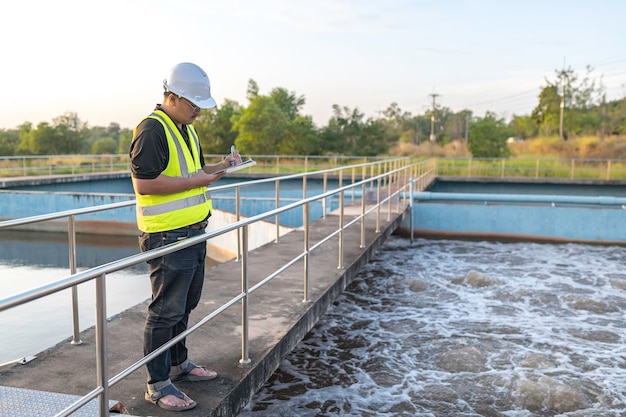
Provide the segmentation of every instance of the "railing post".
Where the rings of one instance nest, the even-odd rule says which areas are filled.
[[[323,198],[322,201],[322,218],[326,219],[327,205],[327,198]],[[328,173],[324,171],[323,178],[323,193],[327,193],[327,185]]]
[[[410,187],[409,192],[409,205],[410,213],[409,211],[410,229],[410,242],[413,243],[414,241],[414,215],[413,211],[414,199],[414,181],[413,177],[410,177],[409,180]]]
[[[343,189],[340,193],[340,213],[339,218],[338,251],[338,265],[337,269],[343,269],[344,265],[343,264],[343,241],[344,219],[344,192]]]
[[[276,180],[275,183],[275,207],[276,209],[280,208],[280,180]],[[275,218],[276,230],[275,244],[279,242],[280,232],[279,214],[277,214]]]
[[[309,301],[308,295],[309,291],[309,232],[310,210],[310,204],[307,202],[303,207],[304,212],[303,221],[303,225],[304,233],[303,237],[304,243],[304,256],[303,261],[304,267],[303,276],[303,302],[305,303]]]
[[[241,301],[242,309],[242,356],[239,362],[240,366],[245,366],[251,363],[249,356],[249,327],[248,304],[248,273],[247,269],[248,251],[248,224],[241,227],[242,245],[241,280],[242,284],[241,290],[244,295]]]
[[[539,177],[539,164],[540,162],[538,158],[536,161],[536,163],[535,178],[538,179]]]
[[[365,209],[366,195],[365,182],[362,181],[362,186],[361,184],[362,192],[361,206],[360,229],[360,248],[364,248],[365,246]]]
[[[362,176],[361,181],[365,181],[367,174],[367,172],[366,165],[363,165],[362,168]],[[365,198],[365,194],[363,194],[362,197]]]
[[[352,181],[351,183],[353,186],[356,180],[356,169],[353,165],[352,170]],[[357,187],[352,187],[351,190],[351,203],[354,203],[355,197],[355,188]]]
[[[610,180],[611,176],[611,160],[608,160],[607,163],[607,171],[606,180]]]
[[[389,222],[391,219],[392,196],[392,184],[391,177],[388,175],[387,177],[389,178],[388,183],[388,206],[387,221]]]
[[[575,162],[575,161],[573,158],[571,161],[570,175],[570,179],[574,179]]]
[[[343,185],[343,171],[341,168],[339,171],[338,177],[339,175],[338,186],[340,189]]]
[[[400,179],[400,175],[404,175],[404,172],[400,173],[401,172],[397,172],[396,175],[396,184],[398,188],[398,198],[396,201],[396,213],[400,213],[400,195],[402,191],[405,188],[406,184],[406,177],[403,176],[402,180]]]
[[[71,275],[75,275],[77,271],[76,262],[76,244],[75,221],[75,216],[71,214],[68,218],[68,238],[69,260],[70,271]],[[78,289],[76,285],[71,288],[72,302],[73,334],[71,345],[78,345],[82,344],[80,337],[79,315],[78,300]]]
[[[108,351],[107,345],[106,312],[106,275],[103,274],[95,279],[96,317],[95,331],[96,335],[96,373],[98,385],[103,389],[102,394],[98,396],[99,410],[100,417],[109,417],[109,398],[108,375],[107,355]]]
[[[379,177],[377,181],[377,191],[376,212],[376,222],[375,233],[379,233],[380,231],[380,220],[381,198],[381,178]]]
[[[236,192],[236,221],[240,221],[240,188],[238,185],[235,190]],[[237,252],[236,261],[240,260],[241,254],[241,238],[240,233],[241,232],[237,231]]]
[[[501,178],[504,178],[505,176],[505,159],[502,159],[501,164]]]

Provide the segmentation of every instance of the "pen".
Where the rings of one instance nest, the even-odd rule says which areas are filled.
[[[233,166],[235,165],[234,154],[235,150],[235,146],[233,145],[231,145],[231,155],[233,159],[231,161],[231,165]]]

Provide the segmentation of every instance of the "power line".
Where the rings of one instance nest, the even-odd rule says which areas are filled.
[[[532,93],[537,93],[537,89],[536,88],[534,89],[519,93],[513,95],[487,101],[466,105],[465,107],[472,107],[495,103],[512,99]]]

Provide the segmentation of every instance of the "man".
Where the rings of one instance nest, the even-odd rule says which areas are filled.
[[[211,173],[242,161],[237,152],[228,154],[222,162],[206,166],[197,134],[192,124],[202,109],[213,108],[216,104],[211,96],[208,75],[198,66],[191,63],[180,63],[170,70],[168,78],[163,81],[164,91],[163,102],[136,127],[130,149],[132,179],[137,201],[137,214],[138,228],[143,232],[139,239],[142,252],[205,233],[212,206],[206,187],[221,178],[224,173]],[[187,329],[189,314],[198,304],[202,290],[207,243],[204,242],[149,261],[152,296],[147,315],[144,333],[144,355],[147,355]],[[191,409],[198,404],[172,385],[172,381],[200,381],[217,378],[216,373],[190,361],[184,339],[147,364],[148,378],[145,399],[165,409],[179,411]]]

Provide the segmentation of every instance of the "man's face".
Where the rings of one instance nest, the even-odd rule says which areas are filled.
[[[184,124],[192,124],[199,115],[201,110],[201,108],[195,105],[187,99],[173,95],[171,95],[169,99],[173,101],[174,113],[170,115],[176,122]]]

